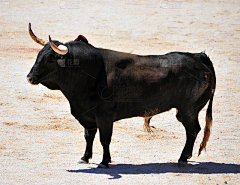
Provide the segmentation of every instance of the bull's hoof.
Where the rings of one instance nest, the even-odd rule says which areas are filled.
[[[88,162],[82,159],[79,161],[78,160],[78,164],[88,164]]]
[[[109,168],[109,167],[108,163],[107,165],[103,164],[99,164],[98,167],[99,168],[105,168],[105,169]]]
[[[153,131],[152,128],[157,129],[153,126],[145,126],[144,129],[144,131],[150,133],[148,134],[153,133],[155,132]]]
[[[186,166],[188,162],[186,161],[178,161],[178,166],[179,168],[184,167]]]

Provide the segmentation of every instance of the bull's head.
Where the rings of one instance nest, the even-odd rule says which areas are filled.
[[[49,38],[49,42],[46,42],[41,39],[38,38],[33,32],[31,28],[31,23],[29,23],[29,33],[32,39],[39,44],[43,46],[44,46],[38,54],[36,61],[30,72],[27,76],[28,82],[34,85],[36,85],[40,83],[46,86],[51,89],[59,89],[58,84],[56,84],[57,72],[59,68],[58,63],[57,65],[57,60],[62,59],[66,56],[68,52],[68,48],[64,45],[61,43],[57,41],[52,41],[50,35]]]

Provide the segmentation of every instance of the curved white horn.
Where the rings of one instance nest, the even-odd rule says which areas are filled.
[[[68,52],[68,48],[67,47],[63,45],[59,45],[58,48],[52,41],[50,35],[49,36],[49,40],[51,48],[57,53],[63,55],[67,54]]]
[[[35,35],[32,30],[31,27],[31,23],[29,23],[29,33],[32,39],[37,43],[43,46],[47,43],[46,42],[36,36]]]

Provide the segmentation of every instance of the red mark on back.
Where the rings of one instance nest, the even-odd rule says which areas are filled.
[[[78,35],[78,37],[73,41],[82,41],[86,43],[88,43],[88,41],[86,37],[82,35]]]

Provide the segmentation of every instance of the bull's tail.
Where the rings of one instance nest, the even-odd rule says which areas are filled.
[[[214,91],[209,102],[208,108],[206,114],[206,123],[204,131],[204,136],[201,144],[200,145],[198,156],[200,155],[202,150],[207,148],[206,147],[206,146],[210,136],[210,132],[212,125],[212,105],[214,93]]]
[[[216,78],[214,69],[212,63],[208,57],[204,54],[202,52],[202,56],[204,57],[201,57],[202,61],[209,67],[212,72],[213,78],[211,86],[212,90],[211,96],[207,110],[206,115],[206,123],[204,131],[204,136],[201,144],[200,145],[198,156],[200,155],[202,150],[205,149],[206,151],[206,146],[210,136],[210,133],[212,125],[212,108],[214,93],[216,85]]]

